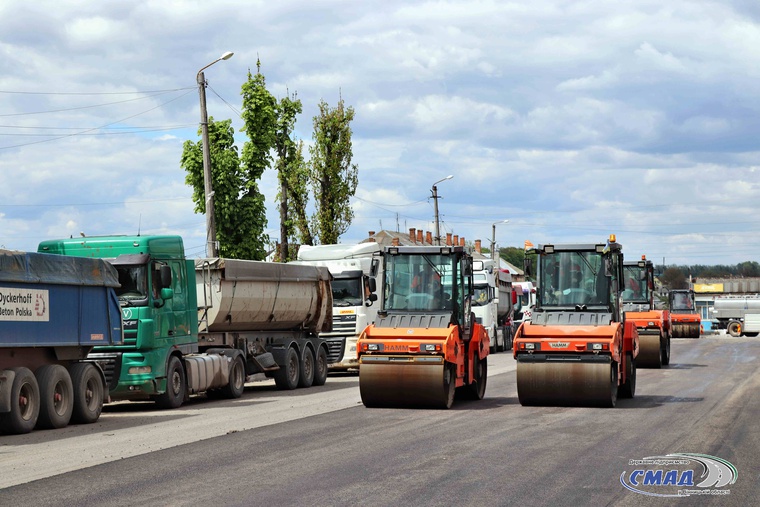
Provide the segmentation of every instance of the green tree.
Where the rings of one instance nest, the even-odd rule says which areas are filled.
[[[211,163],[211,172],[217,241],[219,242],[219,253],[221,257],[248,259],[261,259],[262,245],[256,240],[258,231],[257,218],[262,204],[257,197],[246,191],[246,177],[241,168],[238,152],[234,142],[234,130],[231,125],[231,120],[216,122],[210,117],[208,126]],[[193,187],[193,198],[196,213],[206,213],[203,167],[203,151],[202,140],[197,143],[185,141],[180,164],[186,172],[186,183]]]
[[[321,244],[337,243],[339,236],[347,230],[354,216],[349,200],[355,193],[358,182],[358,166],[352,163],[352,131],[350,125],[355,115],[353,107],[345,107],[342,97],[336,108],[331,109],[323,99],[319,105],[319,115],[313,118],[314,130],[313,134],[314,144],[310,148],[311,179],[316,203],[316,210],[313,222],[313,236],[318,238]]]
[[[666,269],[660,277],[662,284],[669,289],[689,289],[689,284],[687,278],[683,271],[677,267],[671,267]]]
[[[295,252],[291,252],[289,246],[289,238],[294,237],[295,221],[289,212],[289,201],[291,201],[292,185],[299,186],[295,176],[303,164],[302,153],[302,143],[298,143],[291,137],[295,127],[296,116],[302,112],[302,105],[294,93],[292,97],[286,96],[277,104],[276,117],[275,147],[278,158],[275,165],[278,175],[278,179],[280,186],[278,196],[280,207],[280,240],[279,259],[284,262],[291,260],[295,257]],[[297,201],[298,195],[292,200]]]
[[[512,247],[507,247],[499,249],[499,253],[500,257],[519,269],[524,269],[525,252],[524,248]]]
[[[289,166],[288,177],[289,203],[290,216],[295,230],[296,237],[301,244],[314,246],[314,241],[310,224],[311,219],[307,211],[307,207],[309,203],[309,192],[310,170],[309,165],[304,161],[303,152],[304,143],[300,141],[297,146],[296,153],[291,166]]]

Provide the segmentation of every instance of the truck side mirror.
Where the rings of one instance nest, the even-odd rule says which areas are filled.
[[[378,298],[377,294],[373,293],[371,293],[365,301],[365,306],[370,307],[374,302],[378,300]]]
[[[170,265],[162,265],[160,268],[160,280],[162,288],[168,288],[172,286],[172,273]],[[168,298],[163,298],[166,299]]]
[[[161,299],[166,300],[174,299],[173,298],[173,289],[171,288],[166,288],[166,287],[161,289],[160,294]]]
[[[377,292],[375,291],[377,290],[376,283],[376,279],[372,277],[368,278],[368,286],[371,293]]]

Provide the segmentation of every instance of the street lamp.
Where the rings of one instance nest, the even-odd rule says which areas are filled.
[[[202,139],[204,182],[204,190],[206,214],[207,236],[207,254],[210,258],[218,256],[214,218],[213,195],[214,194],[212,186],[210,153],[208,127],[208,119],[205,89],[207,85],[203,71],[212,65],[222,60],[226,60],[233,56],[234,52],[225,52],[224,54],[198,71],[196,78],[197,83],[199,87]]]
[[[440,245],[439,217],[438,208],[438,203],[437,184],[446,180],[453,179],[453,174],[435,182],[432,187],[432,191],[434,202],[435,224],[435,236],[434,240],[437,245]]]
[[[510,221],[507,219],[501,221],[493,223],[492,226],[492,233],[491,250],[491,254],[492,260],[496,260],[497,256],[495,254],[495,248],[496,244],[495,239],[496,225],[501,224],[507,223]]]

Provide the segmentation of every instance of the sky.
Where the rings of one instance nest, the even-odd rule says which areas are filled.
[[[240,130],[241,87],[259,60],[269,91],[279,99],[295,92],[304,105],[294,135],[309,145],[320,100],[335,108],[340,99],[356,111],[352,126],[353,158],[360,181],[351,203],[356,217],[340,242],[357,243],[379,229],[435,231],[432,186],[437,183],[440,229],[489,247],[493,236],[500,247],[547,243],[600,243],[614,233],[628,260],[645,256],[665,265],[727,265],[760,260],[760,7],[756,0],[670,0],[396,1],[110,0],[104,3],[87,0],[6,0],[0,4],[0,88],[0,248],[35,251],[40,241],[83,234],[181,234],[189,257],[205,256],[206,216],[196,214],[180,161],[184,141],[199,142],[200,104],[196,73],[229,50],[235,55],[206,69],[208,114],[218,120],[229,119]],[[270,168],[259,183],[266,198],[269,235],[279,238],[276,173]]]

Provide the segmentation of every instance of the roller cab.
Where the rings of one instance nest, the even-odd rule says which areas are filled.
[[[514,341],[514,356],[517,362],[517,390],[521,405],[593,406],[614,407],[618,397],[633,397],[635,392],[636,357],[639,351],[639,340],[635,323],[624,321],[621,306],[623,270],[623,253],[613,234],[606,243],[590,244],[540,245],[532,251],[535,255],[526,262],[526,272],[532,272],[535,259],[538,285],[536,306],[531,321],[524,322],[518,329]]]
[[[656,310],[654,302],[654,264],[643,255],[640,261],[624,261],[624,275],[623,306],[626,321],[630,321],[635,324],[639,336],[640,350],[637,359],[637,367],[659,368],[670,363],[671,322],[669,310]]]
[[[385,277],[381,308],[374,323],[365,328],[357,343],[360,369],[360,392],[364,406],[451,408],[457,391],[464,397],[482,399],[485,392],[489,340],[484,328],[476,322],[471,307],[473,284],[472,259],[463,247],[395,246],[386,248],[382,254]]]
[[[701,330],[701,318],[696,309],[694,292],[690,289],[675,289],[669,291],[668,298],[672,324],[672,333],[673,337],[682,338],[699,338]]]

